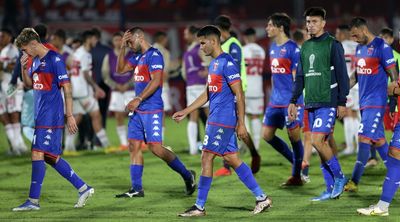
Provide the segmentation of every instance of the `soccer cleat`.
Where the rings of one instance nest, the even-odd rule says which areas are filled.
[[[85,191],[81,192],[79,192],[79,197],[77,202],[74,207],[76,208],[80,208],[84,207],[87,201],[94,193],[94,188],[93,188],[89,186],[87,186],[87,189]]]
[[[267,196],[264,200],[256,201],[256,205],[253,211],[251,212],[254,214],[258,214],[272,207],[272,199],[271,199],[268,197]]]
[[[252,173],[255,174],[260,170],[261,157],[258,155],[256,155],[252,157],[251,166]]]
[[[356,183],[351,180],[349,180],[345,186],[344,189],[344,191],[351,192],[356,192],[358,191],[358,187]]]
[[[185,212],[178,214],[178,216],[183,217],[194,217],[205,216],[206,214],[206,213],[205,209],[200,209],[195,205],[193,205],[193,206],[186,210]]]
[[[344,177],[342,178],[336,178],[334,182],[334,186],[332,191],[331,196],[332,199],[337,198],[341,195],[344,190],[344,187],[347,181],[348,180]]]
[[[309,176],[307,175],[301,174],[301,179],[303,182],[303,184],[306,184],[311,182],[311,180]]]
[[[77,151],[71,150],[64,150],[63,153],[64,156],[72,157],[76,156],[80,156],[82,154]]]
[[[231,174],[231,170],[224,167],[223,167],[219,169],[214,173],[214,176],[230,176]]]
[[[370,158],[367,162],[365,166],[365,168],[376,167],[374,166],[378,165],[378,160],[374,158]]]
[[[329,192],[325,190],[326,191],[323,191],[320,195],[320,196],[315,197],[310,200],[313,202],[325,201],[331,199],[331,192]]]
[[[115,153],[120,151],[120,148],[115,146],[109,146],[105,148],[104,147],[104,152],[107,154],[111,153]]]
[[[122,143],[119,147],[119,151],[126,151],[130,148],[126,145],[122,145]]]
[[[384,210],[383,210],[379,207],[376,205],[371,205],[370,207],[366,208],[361,208],[357,209],[358,214],[368,216],[389,216],[389,212],[388,209]]]
[[[292,177],[289,177],[287,181],[285,183],[281,184],[281,187],[296,186],[301,186],[303,185],[303,181],[302,181],[301,177],[296,177],[290,176]]]
[[[347,156],[352,155],[356,152],[355,151],[350,149],[351,148],[346,148],[338,155],[343,156]]]
[[[27,200],[21,205],[12,209],[12,211],[16,212],[17,211],[27,211],[40,210],[40,208],[39,204],[36,204],[32,202],[29,199]]]
[[[132,187],[130,190],[124,193],[115,195],[116,198],[127,198],[140,197],[144,197],[144,192],[143,190],[139,191],[135,191]]]
[[[192,195],[196,189],[196,175],[195,171],[191,170],[190,169],[191,175],[191,179],[186,181],[185,179],[186,191],[186,195]]]

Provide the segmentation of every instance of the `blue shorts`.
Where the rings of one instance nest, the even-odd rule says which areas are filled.
[[[134,140],[143,141],[146,143],[162,143],[162,128],[163,110],[156,111],[151,111],[147,112],[141,111],[135,111],[133,115],[130,118],[128,124],[128,140]]]
[[[232,153],[236,153],[238,150],[237,140],[235,130],[235,128],[233,128],[207,124],[206,126],[204,139],[203,144],[203,151],[210,152],[215,154],[219,156],[223,156]]]
[[[390,146],[388,147],[393,148],[400,149],[400,123],[397,123],[394,129],[394,134],[393,132],[392,138],[390,142]]]
[[[358,133],[360,137],[363,137],[369,139],[374,142],[379,141],[377,140],[385,139],[383,121],[384,116],[385,112],[385,108],[367,108],[360,111],[361,113],[361,119]]]
[[[34,134],[32,142],[32,151],[36,151],[41,152],[55,156],[59,156],[62,152],[62,147],[61,149],[62,144],[63,134],[63,128],[56,128],[52,129],[42,128],[36,128],[34,132]]]
[[[290,130],[295,128],[299,126],[301,127],[303,126],[303,122],[304,108],[300,106],[298,106],[297,119],[294,121],[289,121],[288,116],[288,108],[286,107],[272,107],[270,106],[266,108],[266,109],[263,121],[263,123],[265,126],[283,129],[284,125],[285,127]]]
[[[328,107],[320,107],[322,108],[318,108],[308,109],[309,119],[309,123],[311,128],[311,132],[314,133],[319,133],[328,135],[332,133],[333,133],[336,117],[336,108]]]

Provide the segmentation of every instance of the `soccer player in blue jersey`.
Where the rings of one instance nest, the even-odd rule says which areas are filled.
[[[35,130],[32,145],[32,173],[30,191],[28,200],[21,205],[13,209],[13,211],[21,211],[40,210],[39,199],[42,185],[46,169],[45,163],[51,165],[56,171],[70,182],[79,191],[79,198],[75,206],[76,209],[84,206],[88,198],[94,193],[94,189],[88,185],[77,175],[66,161],[59,156],[62,152],[61,145],[64,123],[65,119],[70,133],[77,133],[77,126],[75,120],[72,114],[72,97],[70,80],[67,73],[65,64],[59,54],[54,51],[47,49],[40,41],[39,35],[31,28],[24,28],[16,40],[17,47],[23,51],[23,55],[21,59],[23,81],[26,88],[33,88],[34,92]],[[64,117],[64,109],[63,100],[61,95],[60,88],[63,88],[66,113]],[[27,68],[28,60],[28,55],[33,57],[33,62],[31,66]]]
[[[125,73],[134,70],[135,92],[136,96],[127,104],[126,109],[134,114],[130,116],[128,127],[128,137],[130,157],[131,164],[130,169],[131,180],[132,186],[130,190],[124,193],[116,195],[117,198],[130,197],[144,197],[144,191],[142,185],[143,163],[143,157],[141,149],[142,142],[147,143],[150,150],[158,157],[166,162],[169,167],[181,175],[185,182],[187,195],[191,195],[195,190],[196,185],[194,171],[189,171],[174,153],[170,150],[162,146],[162,130],[163,108],[163,101],[161,97],[163,80],[162,79],[164,64],[163,57],[159,50],[155,49],[146,41],[143,29],[139,27],[135,27],[125,32],[123,36],[121,49],[118,55],[116,73]],[[125,57],[127,47],[131,48],[136,54],[127,60]]]
[[[303,183],[301,179],[301,169],[304,151],[300,135],[300,131],[302,126],[303,114],[303,98],[301,95],[296,103],[298,110],[297,118],[293,121],[289,121],[287,108],[290,102],[297,65],[300,55],[300,50],[295,42],[289,39],[291,19],[286,14],[280,13],[275,13],[269,17],[266,29],[268,37],[273,40],[269,50],[272,78],[272,90],[269,104],[266,109],[264,118],[263,135],[264,140],[285,157],[293,165],[292,172],[292,176],[282,185],[289,186],[301,186]],[[285,125],[292,145],[293,153],[289,147],[282,139],[275,135],[277,128],[282,129]]]
[[[178,122],[186,118],[186,116],[203,105],[208,101],[210,102],[210,112],[205,131],[205,134],[202,151],[202,171],[199,182],[198,193],[197,199],[195,204],[187,210],[178,215],[184,217],[201,216],[205,216],[206,212],[204,208],[211,185],[213,173],[213,161],[216,156],[222,156],[225,161],[234,169],[240,179],[253,194],[256,198],[256,205],[252,214],[257,214],[271,207],[272,201],[262,190],[257,183],[250,169],[245,163],[241,161],[238,155],[237,135],[241,140],[248,136],[244,121],[245,113],[245,105],[239,70],[235,64],[236,63],[230,55],[222,51],[220,39],[221,32],[214,26],[205,26],[198,32],[197,36],[199,39],[201,50],[208,56],[213,58],[208,69],[208,81],[206,89],[196,100],[185,109],[174,114],[173,119]]]
[[[396,64],[393,55],[391,47],[385,43],[383,39],[375,36],[368,29],[367,21],[362,18],[354,18],[350,23],[352,37],[360,44],[356,47],[355,63],[356,67],[355,78],[359,85],[359,90],[361,117],[361,121],[359,129],[359,146],[357,158],[353,171],[351,179],[345,186],[345,191],[356,192],[362,175],[370,154],[371,147],[375,147],[387,167],[388,145],[386,141],[384,133],[383,118],[387,101],[387,76],[389,75],[392,81],[397,80]],[[355,85],[355,80],[351,82]]]
[[[301,48],[300,57],[296,73],[295,85],[288,109],[289,115],[289,119],[292,121],[296,120],[298,111],[297,104],[299,98],[305,89],[304,101],[308,114],[312,135],[311,137],[313,146],[317,149],[321,160],[321,167],[326,185],[326,190],[322,192],[320,196],[311,199],[311,201],[321,201],[339,197],[343,191],[346,180],[339,163],[327,141],[333,130],[336,116],[341,119],[345,113],[346,97],[349,91],[349,78],[347,72],[343,48],[339,42],[326,32],[324,30],[326,22],[326,12],[323,8],[317,7],[313,7],[306,10],[304,14],[306,21],[306,26],[311,38],[304,43]]]

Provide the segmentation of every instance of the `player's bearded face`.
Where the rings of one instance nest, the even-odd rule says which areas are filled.
[[[365,35],[365,30],[363,30],[363,28],[359,27],[361,28],[354,27],[352,28],[351,29],[351,36],[356,42],[364,45],[367,44],[368,40],[368,38],[366,34]]]

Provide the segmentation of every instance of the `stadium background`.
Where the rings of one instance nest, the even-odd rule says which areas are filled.
[[[16,33],[23,27],[44,23],[48,25],[50,33],[58,28],[64,28],[71,37],[86,29],[97,27],[102,30],[102,43],[108,43],[113,32],[134,26],[142,26],[150,36],[158,30],[167,31],[169,39],[169,47],[173,60],[178,61],[183,52],[185,44],[182,37],[183,28],[191,24],[202,25],[209,24],[218,14],[227,14],[233,19],[234,29],[238,34],[250,25],[256,28],[259,43],[267,50],[269,43],[265,33],[266,17],[275,12],[285,12],[293,18],[292,30],[304,26],[302,14],[305,8],[312,6],[322,6],[326,8],[328,17],[327,30],[333,33],[337,25],[348,22],[353,16],[365,16],[370,23],[371,30],[376,33],[384,26],[392,27],[398,38],[400,27],[400,4],[395,0],[339,0],[335,1],[301,0],[284,1],[226,0],[98,0],[81,1],[77,0],[0,0],[0,18],[3,28],[7,26]],[[194,202],[194,197],[188,198],[180,194],[183,184],[177,176],[163,168],[162,163],[149,153],[144,154],[146,161],[144,183],[148,196],[143,200],[116,200],[112,198],[115,193],[127,188],[129,184],[128,165],[128,153],[122,153],[107,155],[96,152],[88,152],[79,157],[69,157],[68,159],[81,175],[97,188],[95,196],[85,209],[76,211],[71,207],[76,197],[71,186],[59,178],[53,170],[48,168],[41,201],[42,211],[23,214],[10,213],[10,208],[18,204],[27,195],[30,176],[30,157],[26,155],[19,157],[10,157],[5,155],[8,146],[3,129],[0,125],[0,197],[0,220],[5,221],[17,220],[36,221],[80,221],[126,221],[130,220],[165,221],[179,220],[174,216]],[[372,221],[377,219],[357,217],[355,209],[372,203],[378,199],[385,171],[382,163],[377,167],[366,171],[360,192],[356,194],[344,194],[340,200],[317,204],[311,204],[307,199],[318,194],[322,186],[322,182],[317,158],[313,157],[311,173],[312,183],[297,189],[279,189],[279,184],[284,181],[290,169],[288,163],[269,146],[261,141],[262,169],[256,176],[261,185],[275,200],[274,206],[268,213],[252,218],[247,211],[251,209],[253,200],[235,177],[215,179],[207,208],[210,215],[203,219],[216,221],[231,220],[256,221],[260,220],[281,221]],[[187,165],[200,172],[200,158],[186,155],[185,122],[178,125],[167,119],[166,144],[170,144]],[[170,79],[172,100],[174,109],[178,110],[184,107],[184,81],[178,76],[174,76]],[[400,221],[398,194],[392,205],[390,218],[384,221]],[[109,117],[107,127],[112,144],[118,145],[114,119]],[[355,159],[355,155],[341,159],[345,173],[350,175]],[[343,131],[339,123],[334,133],[338,144],[343,142]],[[266,91],[268,91],[269,69],[265,68],[264,79]],[[245,153],[244,160],[249,162],[250,157]],[[286,133],[278,132],[287,140]],[[220,162],[216,161],[215,168],[219,167]],[[399,50],[398,39],[395,47]],[[270,67],[267,61],[264,67]],[[388,131],[387,138],[391,136]]]

